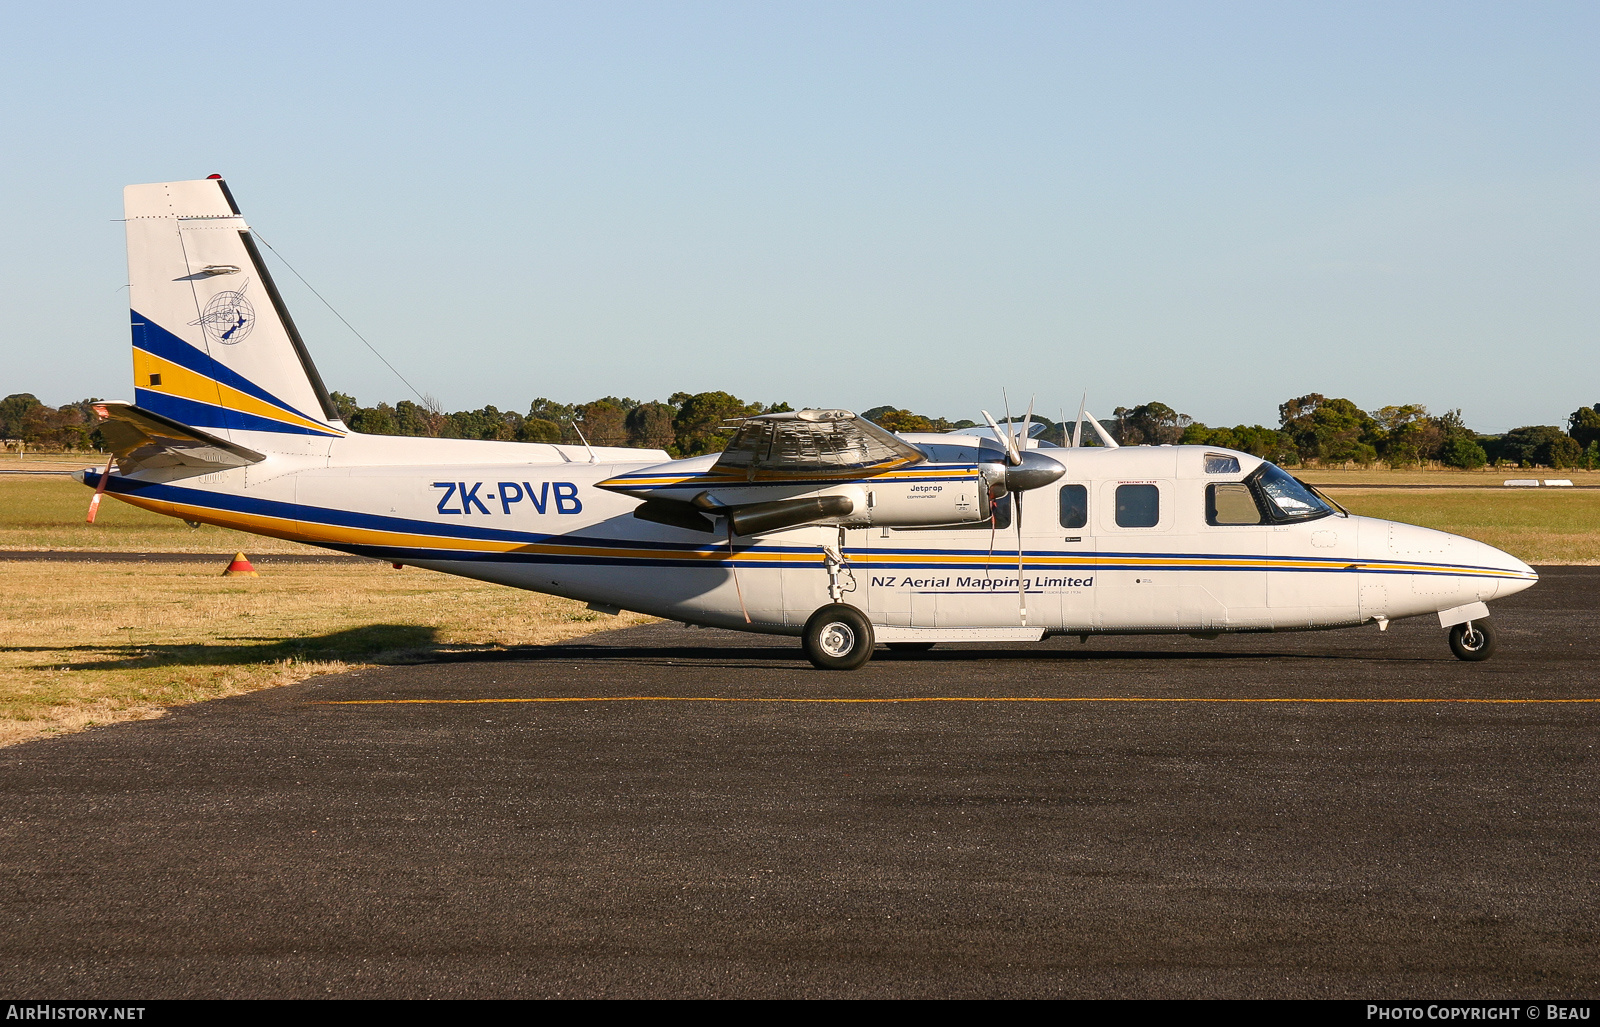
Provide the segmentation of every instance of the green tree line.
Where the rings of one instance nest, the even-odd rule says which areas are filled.
[[[757,414],[792,410],[786,403],[746,402],[725,392],[675,393],[665,403],[610,396],[579,404],[564,404],[542,397],[533,400],[525,414],[492,406],[450,413],[407,400],[364,408],[352,396],[336,392],[331,395],[343,419],[355,431],[372,434],[570,444],[586,443],[596,446],[623,446],[662,449],[675,456],[688,457],[722,450],[730,437],[721,427],[729,421]]]
[[[1363,411],[1351,400],[1312,393],[1280,403],[1278,427],[1258,425],[1207,426],[1161,402],[1114,408],[1114,416],[1099,423],[1121,445],[1198,444],[1241,450],[1287,465],[1311,463],[1410,466],[1433,462],[1473,470],[1486,465],[1594,469],[1600,466],[1600,403],[1573,411],[1564,428],[1551,425],[1522,426],[1500,435],[1481,434],[1466,426],[1458,409],[1435,415],[1418,403]],[[726,392],[675,393],[663,402],[609,396],[583,403],[563,404],[540,396],[522,413],[490,407],[452,412],[407,400],[364,407],[352,395],[336,392],[331,397],[348,427],[367,434],[452,438],[653,448],[681,458],[720,451],[731,437],[723,426],[741,417],[793,409],[786,403],[747,402]],[[26,392],[0,399],[0,437],[9,446],[63,450],[99,450],[104,444],[94,427],[93,398],[52,408]],[[950,420],[883,404],[864,411],[863,416],[894,432],[942,432],[975,426],[972,420]],[[1064,445],[1074,426],[1070,422],[1049,424],[1042,438]],[[1083,443],[1099,444],[1094,432],[1085,425]]]
[[[1288,466],[1303,463],[1414,466],[1434,462],[1455,468],[1476,469],[1491,463],[1501,467],[1600,468],[1600,405],[1581,407],[1567,418],[1567,429],[1549,425],[1519,427],[1501,435],[1480,434],[1467,427],[1458,408],[1435,416],[1420,404],[1387,406],[1368,412],[1347,399],[1312,393],[1280,403],[1278,427],[1253,426],[1209,427],[1157,401],[1130,408],[1118,407],[1108,429],[1120,444],[1202,444],[1246,451]]]

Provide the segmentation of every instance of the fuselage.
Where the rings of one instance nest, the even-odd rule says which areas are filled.
[[[656,451],[366,436],[301,441],[235,431],[234,440],[268,454],[259,464],[196,476],[173,472],[114,476],[108,490],[119,499],[166,514],[691,623],[797,635],[812,612],[830,601],[825,547],[842,545],[841,599],[867,613],[881,640],[1145,632],[1209,633],[1334,628],[1432,613],[1510,595],[1538,580],[1528,565],[1486,544],[1425,528],[1339,513],[1291,523],[1217,524],[1215,486],[1241,483],[1263,463],[1250,455],[1198,446],[1048,449],[1068,469],[1057,483],[1023,494],[1020,541],[1015,523],[909,528],[863,525],[793,528],[753,538],[695,532],[632,516],[640,500],[595,486],[670,459]],[[909,435],[938,459],[949,437]],[[678,463],[688,474],[709,469],[715,457]],[[972,463],[952,451],[951,467]]]

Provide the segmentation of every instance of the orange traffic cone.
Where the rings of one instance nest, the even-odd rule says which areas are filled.
[[[243,552],[238,552],[228,567],[223,573],[224,576],[235,575],[258,576],[258,573]]]

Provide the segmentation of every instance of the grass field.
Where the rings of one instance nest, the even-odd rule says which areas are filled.
[[[42,470],[49,469],[69,472],[91,466],[104,467],[108,455],[88,452],[65,453],[61,452],[30,452],[20,455],[10,450],[0,454],[0,470]]]
[[[92,490],[70,478],[26,475],[0,475],[0,549],[39,549],[144,552],[188,552],[213,554],[243,550],[252,553],[322,553],[326,550],[207,525],[192,529],[181,521],[146,511],[108,497],[102,503],[93,526],[84,522]]]
[[[1362,490],[1351,488],[1330,491],[1329,495],[1354,513],[1426,526],[1483,541],[1532,564],[1573,563],[1600,564],[1600,491],[1532,490],[1459,491],[1455,490]]]
[[[650,621],[639,615],[604,616],[569,601],[411,568],[398,572],[384,565],[283,567],[255,577],[222,577],[216,564],[81,564],[0,562],[0,745],[103,723],[156,716],[167,706],[230,695],[368,664],[424,659],[439,653],[553,642],[601,630]]]
[[[1380,467],[1361,469],[1290,468],[1291,473],[1310,483],[1346,486],[1366,484],[1381,485],[1471,485],[1498,489],[1507,479],[1567,479],[1578,485],[1600,485],[1600,471],[1533,469],[1485,468],[1477,471],[1407,468],[1393,470]]]

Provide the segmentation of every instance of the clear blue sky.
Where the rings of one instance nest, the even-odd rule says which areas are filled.
[[[125,183],[226,175],[249,220],[418,386],[452,408],[722,389],[751,400],[862,408],[886,402],[955,418],[1038,392],[1041,410],[1072,412],[1085,388],[1097,413],[1158,398],[1208,423],[1275,422],[1278,402],[1312,390],[1379,405],[1459,406],[1480,430],[1552,422],[1600,398],[1600,4],[1582,3],[751,3],[12,5],[0,36],[5,205],[0,210],[1,392],[32,391],[49,403],[131,393],[119,193]],[[281,268],[278,276],[328,383],[369,403],[409,392]]]

